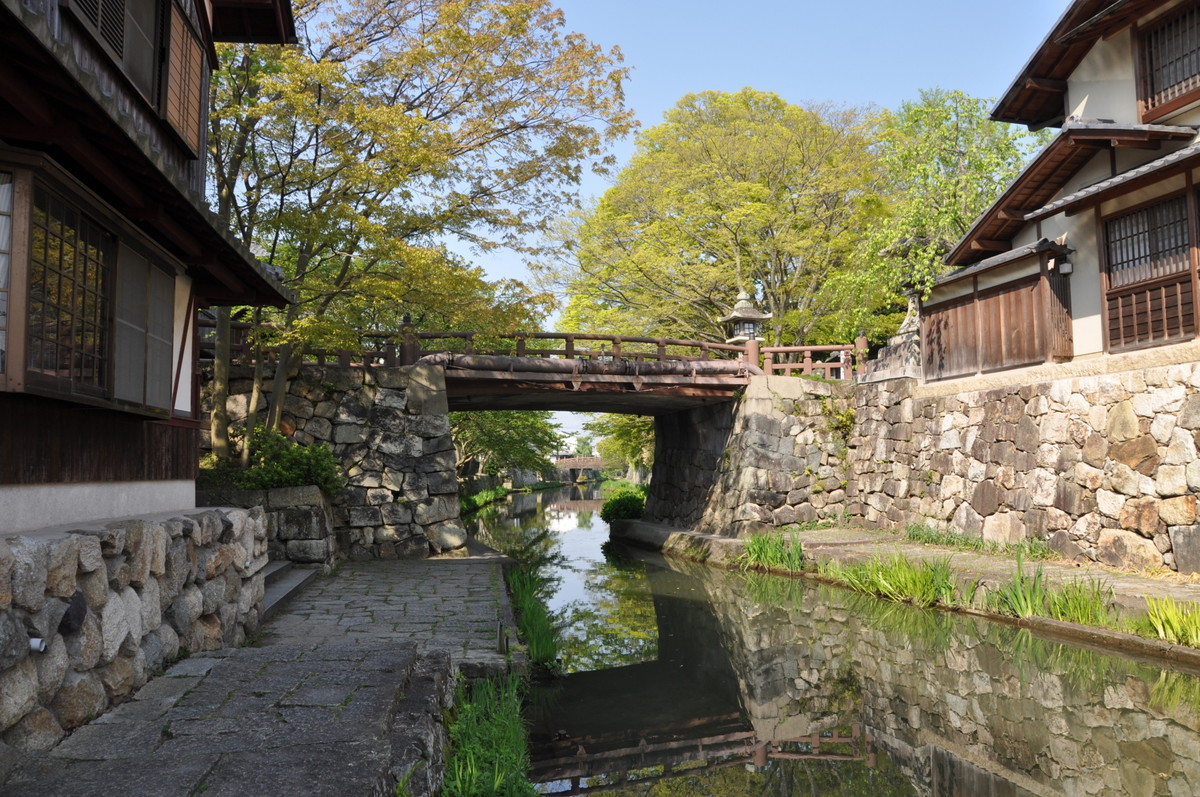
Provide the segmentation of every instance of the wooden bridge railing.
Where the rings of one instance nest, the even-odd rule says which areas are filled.
[[[821,346],[759,347],[755,340],[743,345],[667,338],[550,332],[518,332],[501,335],[470,332],[422,332],[409,324],[394,333],[363,332],[360,337],[361,344],[356,350],[310,351],[306,353],[307,361],[322,365],[334,363],[342,365],[369,363],[387,366],[411,365],[425,355],[441,353],[511,356],[524,358],[651,362],[737,359],[758,364],[761,355],[762,368],[767,374],[796,375],[815,375],[830,379],[848,379],[857,371],[866,355],[866,339],[861,337],[852,345]],[[253,363],[253,349],[248,342],[249,322],[232,322],[232,348],[234,362]],[[203,317],[197,324],[202,356],[210,358],[214,322]],[[263,358],[274,363],[278,354],[277,347],[264,347]]]

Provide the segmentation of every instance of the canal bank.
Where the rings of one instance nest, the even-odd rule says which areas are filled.
[[[450,707],[457,672],[472,677],[504,672],[521,665],[519,654],[507,652],[516,636],[502,576],[503,560],[494,554],[481,554],[413,561],[346,562],[332,575],[319,578],[265,626],[254,646],[199,653],[177,662],[137,692],[132,699],[77,730],[47,752],[22,754],[13,747],[0,744],[0,795],[97,796],[119,793],[136,797],[203,795],[391,795],[396,784],[403,781],[408,795],[434,795],[440,787],[447,745],[442,713]]]
[[[843,563],[855,563],[898,555],[912,562],[948,560],[962,592],[973,591],[976,599],[971,609],[959,609],[1003,623],[1015,623],[1055,637],[1104,647],[1149,659],[1160,659],[1200,670],[1200,649],[1167,643],[1109,629],[1086,626],[1035,616],[1018,620],[982,610],[987,593],[1014,579],[1020,567],[1027,574],[1040,569],[1047,583],[1059,585],[1077,579],[1096,579],[1112,587],[1112,601],[1125,617],[1146,611],[1146,598],[1170,598],[1179,604],[1200,604],[1200,583],[1173,573],[1151,575],[1121,571],[1101,565],[1054,560],[1022,563],[1015,557],[909,542],[903,534],[892,530],[844,527],[788,530],[785,537],[803,546],[805,562],[815,567],[818,562],[831,560]],[[619,520],[612,523],[611,537],[632,545],[671,556],[725,568],[742,568],[746,539],[705,534],[640,520]],[[811,570],[803,576],[815,577]]]

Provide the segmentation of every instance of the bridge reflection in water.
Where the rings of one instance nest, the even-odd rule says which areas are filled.
[[[678,778],[686,783],[668,794],[809,794],[934,795],[1192,794],[1200,780],[1200,680],[1193,676],[1034,637],[1028,631],[972,619],[887,604],[803,582],[720,571],[645,556],[658,634],[657,658],[612,669],[571,674],[536,695],[531,713],[533,770],[545,793],[657,794],[650,782]]]

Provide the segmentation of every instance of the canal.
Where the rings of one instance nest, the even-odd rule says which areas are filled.
[[[534,779],[546,794],[676,795],[995,795],[1192,795],[1200,793],[1200,678],[1188,673],[1039,637],[1025,630],[976,618],[894,604],[797,579],[724,571],[637,551],[609,541],[597,488],[588,486],[516,496],[479,514],[474,531],[484,543],[537,560],[554,585],[550,606],[562,629],[558,675],[535,684],[528,711]]]

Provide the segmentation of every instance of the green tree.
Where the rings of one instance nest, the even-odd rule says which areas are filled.
[[[505,468],[543,472],[552,467],[550,458],[560,444],[561,438],[560,428],[552,419],[552,413],[539,411],[472,411],[450,413],[450,421],[457,454],[457,466],[460,470],[468,461],[478,461],[485,472],[495,472]]]
[[[564,221],[554,230],[562,255],[533,264],[542,279],[570,296],[564,322],[584,330],[722,340],[728,335],[717,319],[730,310],[740,287],[755,292],[774,317],[767,330],[770,342],[802,342],[817,319],[843,310],[847,297],[832,289],[832,276],[851,267],[863,230],[876,214],[876,167],[871,150],[871,119],[859,110],[791,105],[773,94],[747,88],[734,94],[712,91],[688,95],[666,114],[666,121],[640,134],[633,159],[592,211]]]
[[[595,447],[605,469],[620,469],[626,471],[631,468],[648,468],[653,464],[654,452],[654,417],[617,414],[597,414],[584,427],[596,437]]]
[[[863,284],[883,285],[899,296],[910,290],[926,294],[935,279],[945,271],[944,258],[968,230],[973,222],[1004,190],[1031,156],[1047,139],[1047,133],[1030,134],[1026,128],[990,121],[987,112],[990,101],[971,97],[960,91],[922,90],[918,100],[903,103],[897,111],[885,115],[879,131],[878,152],[888,190],[888,214],[877,223],[868,242],[872,267],[863,271]]]
[[[507,324],[539,320],[550,300],[509,283],[491,285],[449,253],[442,242],[456,239],[482,249],[505,245],[523,249],[549,216],[574,201],[580,170],[607,168],[606,145],[633,129],[632,114],[623,106],[621,57],[565,30],[563,16],[548,0],[300,0],[295,6],[300,45],[285,48],[221,45],[221,67],[214,75],[209,143],[212,185],[220,215],[243,242],[256,247],[298,293],[298,302],[274,318],[283,350],[272,395],[278,397],[306,347],[356,345],[352,330],[359,325],[389,326],[405,311],[433,323]],[[277,424],[281,407],[276,401],[268,414],[268,424]]]

